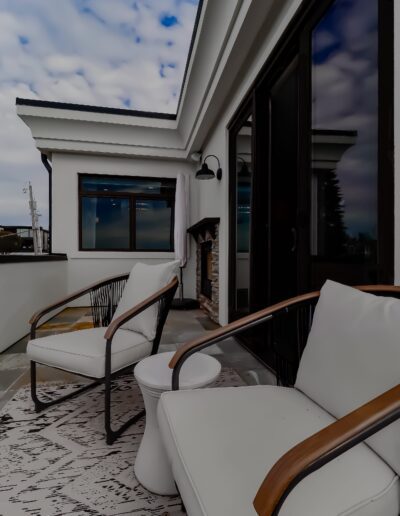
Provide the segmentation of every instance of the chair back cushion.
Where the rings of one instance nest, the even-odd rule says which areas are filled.
[[[142,263],[138,263],[133,267],[114,315],[113,320],[128,310],[132,308],[167,285],[176,275],[179,265],[179,260],[155,265],[149,265]],[[142,334],[150,341],[154,340],[156,333],[158,317],[158,302],[148,308],[144,311],[131,319],[122,326],[123,329],[131,330]]]
[[[328,280],[323,287],[315,312],[312,326],[300,364],[295,387],[337,418],[341,417],[400,383],[400,301],[393,298],[372,295]],[[395,422],[372,437],[366,442],[400,475],[400,422]]]

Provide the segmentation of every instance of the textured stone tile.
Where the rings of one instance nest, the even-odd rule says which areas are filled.
[[[216,357],[224,367],[234,368],[247,384],[267,384],[274,383],[274,377],[259,361],[248,352],[235,340],[231,338],[202,351]],[[160,352],[174,351],[185,343],[194,339],[218,327],[215,323],[208,319],[201,310],[181,311],[171,310],[168,317],[161,340]],[[22,339],[6,352],[0,355],[0,391],[7,391],[30,383],[29,362],[25,354],[26,345],[29,340],[29,336]],[[38,336],[44,336],[91,327],[92,321],[90,308],[74,307],[66,310],[38,329]],[[38,382],[51,381],[80,382],[91,381],[75,375],[43,366],[38,366]]]
[[[6,354],[25,353],[26,351],[26,347],[29,340],[29,336],[26,336],[10,347],[2,353],[2,355]]]
[[[166,352],[176,351],[178,347],[176,344],[160,344],[159,348],[159,352],[161,353]]]
[[[13,354],[0,354],[0,371],[19,369],[24,368],[29,366],[29,361],[25,354],[26,353],[17,353]]]
[[[72,383],[76,382],[81,383],[88,383],[93,381],[75,374],[60,370],[45,366],[37,366],[37,381],[39,382],[60,381],[68,383]]]
[[[61,332],[70,328],[71,324],[70,322],[58,321],[54,321],[53,319],[50,323],[50,321],[45,323],[39,328],[38,332],[49,331],[57,331]]]
[[[266,368],[257,368],[259,369],[239,370],[238,373],[247,385],[276,385],[276,378],[274,374]]]
[[[201,325],[203,329],[207,331],[211,331],[218,328],[220,326],[206,316],[202,315],[203,316],[197,316],[196,318]]]
[[[0,376],[0,391],[6,391],[25,373],[26,369],[22,368],[16,368],[18,369],[3,370],[1,371]]]

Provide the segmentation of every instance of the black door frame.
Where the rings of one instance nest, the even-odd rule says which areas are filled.
[[[269,184],[261,172],[268,164],[268,156],[265,142],[268,141],[269,131],[263,111],[263,86],[269,79],[286,55],[293,51],[293,47],[298,49],[299,57],[305,80],[301,81],[300,96],[308,102],[301,102],[301,112],[300,116],[305,127],[311,127],[311,72],[309,60],[310,45],[308,33],[335,0],[305,0],[288,26],[233,117],[228,125],[229,135],[229,205],[230,217],[229,250],[229,319],[233,320],[238,317],[232,309],[235,305],[236,247],[236,148],[235,141],[237,132],[251,110],[253,117],[253,162],[254,178],[251,216],[253,220],[259,220],[260,201],[256,198],[269,192]],[[379,86],[378,171],[378,282],[391,284],[394,280],[394,20],[394,0],[379,0]],[[299,164],[300,173],[302,179],[299,183],[299,191],[300,205],[306,206],[310,197],[309,170],[311,147],[311,138],[307,131],[301,132]],[[260,239],[260,228],[252,223],[250,241],[250,286],[256,281],[265,285],[268,263],[259,263],[257,253],[251,252],[253,242],[265,245]],[[265,306],[265,301],[250,289],[250,298],[251,312]],[[309,230],[304,230],[298,240],[305,249],[309,249]],[[298,288],[300,293],[308,290],[307,274],[303,274],[299,280]],[[309,228],[309,213],[300,213],[299,217],[304,219],[304,228]],[[302,267],[307,268],[307,264],[303,263]]]
[[[229,268],[228,273],[229,281],[229,285],[236,285],[236,253],[237,245],[236,241],[237,221],[236,198],[237,200],[236,175],[236,141],[238,133],[251,115],[253,116],[252,125],[252,131],[254,132],[255,121],[254,120],[254,105],[253,96],[250,96],[245,104],[244,104],[229,131],[229,226]],[[228,295],[229,317],[229,321],[238,319],[241,316],[235,311],[236,301],[236,288],[229,287]],[[252,281],[252,255],[251,250],[253,237],[250,233],[249,258],[250,256],[250,284]],[[252,166],[254,170],[255,141],[254,137],[252,137]],[[252,227],[251,220],[254,216],[254,199],[252,194],[251,204],[250,227]]]

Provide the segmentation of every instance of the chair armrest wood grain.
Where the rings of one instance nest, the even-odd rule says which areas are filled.
[[[254,506],[259,516],[276,516],[289,493],[301,480],[327,463],[388,425],[400,418],[400,384],[357,409],[298,444],[279,459],[266,476],[254,500]]]
[[[29,324],[33,325],[37,325],[38,321],[45,315],[53,310],[65,305],[69,302],[74,300],[84,295],[89,293],[93,290],[97,288],[114,282],[120,280],[128,278],[129,274],[127,272],[126,274],[118,275],[99,281],[70,294],[40,310],[33,315],[29,320]]]
[[[118,329],[129,320],[142,312],[160,300],[167,292],[177,288],[178,284],[178,280],[176,277],[164,287],[135,306],[128,310],[122,314],[111,323],[108,327],[105,333],[104,338],[108,340],[111,340]]]

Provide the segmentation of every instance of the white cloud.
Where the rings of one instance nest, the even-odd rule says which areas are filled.
[[[47,174],[40,162],[40,158],[28,130],[15,114],[15,97],[20,97],[172,113],[176,110],[197,8],[197,0],[34,0],[0,0],[0,114],[2,121],[0,128],[0,224],[13,217],[19,222],[27,217],[26,201],[20,191],[27,179],[33,182],[39,204],[44,215],[43,222],[47,222]]]

